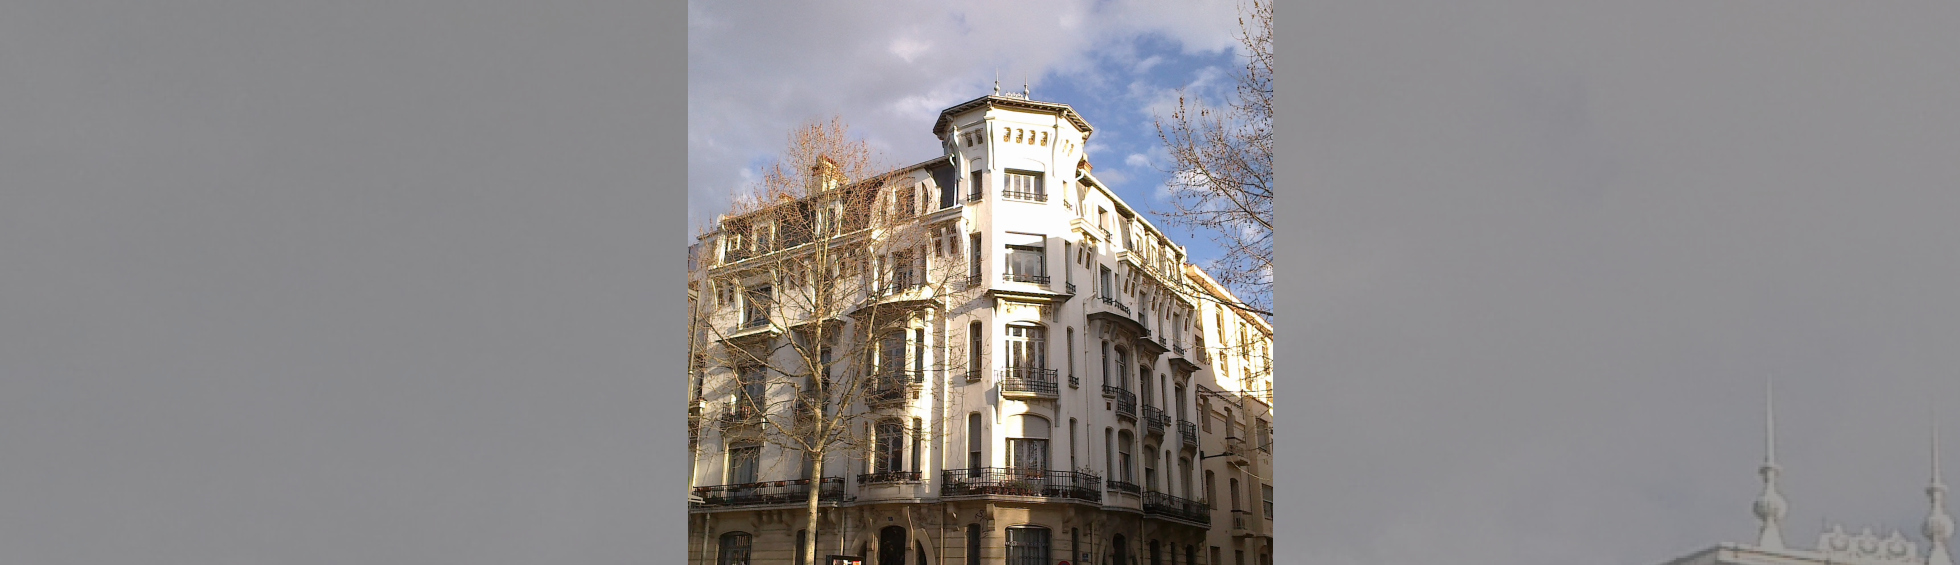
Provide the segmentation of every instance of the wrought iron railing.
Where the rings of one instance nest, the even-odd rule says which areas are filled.
[[[697,508],[732,507],[800,503],[806,501],[813,482],[818,490],[819,502],[841,502],[844,494],[844,479],[840,477],[825,477],[820,480],[809,479],[695,487],[692,492],[701,500],[690,505]]]
[[[1136,416],[1137,403],[1135,395],[1131,391],[1118,389],[1116,392],[1115,405],[1115,411],[1119,416],[1128,417],[1134,420]]]
[[[1002,378],[1001,390],[1005,393],[1028,393],[1045,396],[1058,396],[1058,388],[1056,380],[1057,370],[1016,367],[1011,367],[998,370]]]
[[[1066,283],[1066,287],[1067,293],[1072,295],[1076,294],[1077,290],[1076,285],[1072,283]]]
[[[1141,493],[1141,488],[1136,484],[1123,481],[1117,481],[1113,480],[1108,482],[1111,491],[1118,492],[1125,492],[1133,494],[1137,494]]]
[[[1143,510],[1146,515],[1160,515],[1205,525],[1210,524],[1210,509],[1205,503],[1174,496],[1164,493],[1151,491],[1144,493],[1142,499]]]
[[[1043,192],[1012,190],[1004,190],[1000,193],[1004,199],[1021,200],[1039,202],[1046,202],[1048,196]]]
[[[1166,429],[1168,422],[1168,418],[1160,408],[1146,404],[1142,408],[1142,420],[1144,421],[1146,429],[1146,434],[1162,434]]]
[[[890,369],[872,375],[866,395],[866,402],[874,404],[901,401],[905,399],[913,388],[923,384],[924,372],[907,369]]]
[[[1104,296],[1099,296],[1099,300],[1103,303],[1111,306],[1123,312],[1124,314],[1129,315],[1131,312],[1130,308],[1115,298],[1106,295]]]
[[[871,484],[915,483],[921,481],[921,473],[917,471],[890,471],[886,472],[859,474],[857,481],[860,485]]]
[[[1009,468],[976,468],[947,470],[943,472],[942,497],[1003,495],[1012,496],[1027,496],[1072,499],[1093,502],[1101,502],[1102,479],[1095,474],[1082,472]]]
[[[1235,509],[1231,511],[1233,520],[1233,529],[1247,529],[1246,524],[1246,516],[1250,514],[1250,511]]]
[[[1195,423],[1179,419],[1177,423],[1178,430],[1181,441],[1186,446],[1196,446],[1198,443],[1198,438],[1197,427]]]
[[[1049,283],[1050,277],[1046,275],[1029,274],[1021,273],[1008,273],[1003,275],[1003,280],[1007,282],[1020,282],[1042,284],[1044,285]]]
[[[719,420],[724,424],[738,424],[751,422],[759,417],[760,412],[752,403],[739,401],[724,403],[724,409],[719,416]]]

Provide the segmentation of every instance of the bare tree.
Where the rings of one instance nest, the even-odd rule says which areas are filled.
[[[725,399],[718,419],[724,438],[747,444],[776,446],[782,454],[801,454],[810,541],[802,551],[813,564],[822,508],[823,472],[827,460],[890,457],[893,417],[934,384],[966,358],[944,333],[947,302],[974,287],[961,261],[958,216],[930,216],[929,175],[885,166],[862,141],[851,139],[845,122],[834,119],[793,129],[783,154],[718,223],[719,256],[694,277],[715,290],[700,298],[714,314],[702,319],[695,354],[703,366],[725,370],[719,386],[703,393]],[[917,437],[945,429],[943,422],[896,418],[900,437]]]
[[[1247,62],[1238,77],[1235,98],[1218,107],[1181,92],[1177,106],[1168,118],[1159,116],[1155,125],[1173,163],[1166,184],[1171,193],[1171,211],[1160,212],[1173,224],[1207,231],[1224,252],[1206,269],[1245,301],[1237,306],[1271,317],[1273,249],[1273,95],[1272,0],[1252,0],[1241,8],[1240,39]]]

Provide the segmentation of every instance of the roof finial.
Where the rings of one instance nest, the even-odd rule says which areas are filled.
[[[1765,484],[1754,505],[1754,512],[1761,522],[1761,527],[1756,545],[1761,548],[1779,550],[1784,548],[1780,524],[1787,511],[1787,503],[1778,491],[1776,482],[1780,469],[1775,462],[1774,437],[1773,379],[1768,379],[1765,386],[1766,412],[1766,440],[1765,459],[1759,470]]]
[[[999,84],[998,69],[995,70],[996,77],[994,81],[994,95],[1000,95],[1000,88]]]
[[[1926,558],[1926,565],[1952,565],[1953,563],[1947,543],[1954,532],[1954,521],[1945,511],[1944,498],[1946,487],[1943,483],[1940,470],[1940,461],[1936,414],[1929,408],[1931,466],[1931,479],[1926,491],[1931,507],[1921,532],[1928,538],[1930,545]]]
[[[1028,77],[1026,71],[1024,71],[1024,87],[1023,98],[1031,100]]]

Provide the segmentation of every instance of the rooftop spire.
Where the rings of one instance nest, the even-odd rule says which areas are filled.
[[[1944,498],[1946,488],[1941,477],[1939,447],[1936,414],[1929,414],[1930,430],[1931,479],[1926,490],[1931,508],[1923,526],[1922,532],[1928,538],[1930,545],[1926,558],[1926,565],[1952,565],[1953,563],[1947,543],[1954,532],[1954,521],[1945,511]]]
[[[1766,380],[1765,389],[1766,411],[1766,436],[1765,459],[1759,470],[1765,485],[1754,504],[1754,512],[1761,522],[1761,526],[1756,546],[1766,549],[1780,550],[1784,548],[1780,524],[1787,511],[1787,503],[1778,491],[1776,482],[1780,469],[1775,462],[1773,380]]]

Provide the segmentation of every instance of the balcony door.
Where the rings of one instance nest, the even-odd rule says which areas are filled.
[[[1039,372],[1046,367],[1045,352],[1045,328],[1038,326],[1012,325],[1007,327],[1008,367],[1010,376],[1033,378],[1040,377]]]
[[[1021,426],[1018,436],[1009,438],[1008,466],[1019,471],[1044,471],[1049,469],[1049,421],[1041,416],[1025,415],[1015,416]]]

